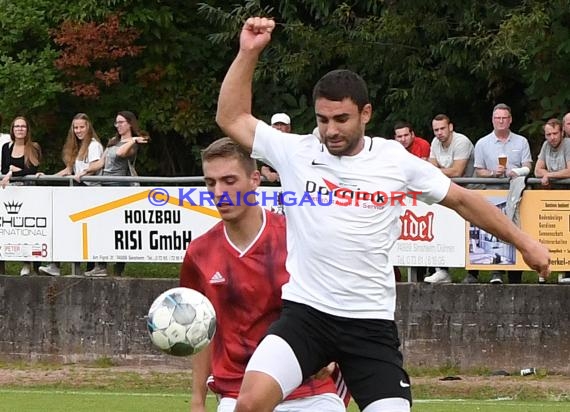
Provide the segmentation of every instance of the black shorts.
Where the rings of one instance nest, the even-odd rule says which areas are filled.
[[[363,319],[345,318],[324,313],[306,305],[284,300],[281,317],[269,328],[268,333],[281,337],[290,345],[301,367],[304,381],[334,360],[338,363],[349,391],[361,410],[375,401],[388,398],[405,398],[411,403],[410,379],[403,368],[403,358],[399,348],[400,344],[395,321],[376,319]]]

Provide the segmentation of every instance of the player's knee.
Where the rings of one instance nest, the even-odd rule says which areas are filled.
[[[271,412],[272,408],[270,407],[268,408],[263,405],[262,399],[250,393],[240,394],[237,400],[236,407],[234,412]]]

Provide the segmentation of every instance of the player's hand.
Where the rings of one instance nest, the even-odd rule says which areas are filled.
[[[542,244],[534,239],[529,238],[528,244],[525,247],[521,248],[522,257],[526,264],[532,269],[538,272],[539,276],[548,279],[550,272],[550,254],[548,249]]]
[[[320,370],[314,375],[313,374],[313,378],[321,380],[328,378],[332,373],[334,370],[336,365],[335,362],[331,362],[330,364]]]
[[[271,33],[275,27],[275,21],[271,19],[263,17],[249,17],[243,27],[240,36],[240,49],[246,51],[252,51],[261,52],[269,42],[271,38]]]

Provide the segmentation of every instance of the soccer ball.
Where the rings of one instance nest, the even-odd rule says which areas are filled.
[[[186,356],[196,354],[210,343],[215,333],[216,327],[216,314],[211,302],[201,293],[192,289],[180,287],[167,290],[155,299],[149,310],[147,324],[152,343],[166,353],[177,356]]]

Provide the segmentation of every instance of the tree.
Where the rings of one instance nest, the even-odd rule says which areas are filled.
[[[48,25],[44,18],[44,14],[50,6],[48,0],[0,0],[0,27],[2,27],[2,36],[0,36],[0,96],[0,111],[6,120],[10,119],[17,115],[26,115],[32,120],[53,104],[56,94],[64,90],[52,62],[58,54],[50,43],[47,33]]]
[[[55,65],[64,75],[69,89],[73,95],[88,98],[99,98],[101,87],[109,87],[120,82],[121,62],[124,58],[138,56],[145,47],[134,44],[140,34],[139,29],[120,27],[120,14],[109,14],[101,25],[94,22],[74,22],[66,19],[59,28],[51,30],[51,34],[55,43],[61,47],[61,54],[55,61]]]

